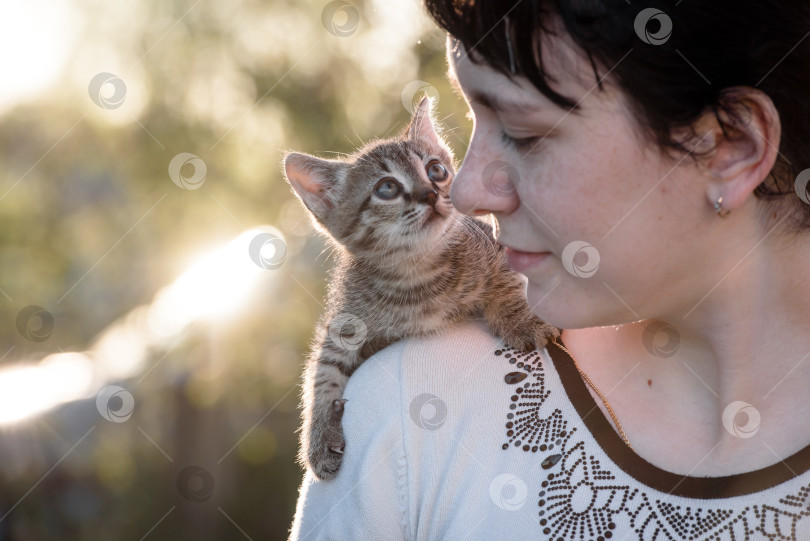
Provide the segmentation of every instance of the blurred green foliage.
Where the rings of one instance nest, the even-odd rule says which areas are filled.
[[[0,370],[22,362],[34,364],[50,353],[87,350],[99,333],[137,306],[146,304],[202,254],[258,224],[272,224],[284,233],[289,251],[285,264],[268,278],[238,315],[226,321],[197,325],[167,351],[153,352],[136,373],[115,382],[132,392],[136,406],[130,420],[112,424],[99,416],[93,396],[0,429],[0,540],[193,539],[284,539],[290,526],[302,471],[296,463],[299,380],[325,289],[328,252],[280,174],[281,152],[291,149],[318,154],[351,152],[365,140],[395,134],[410,118],[401,93],[412,81],[426,81],[439,95],[437,115],[448,130],[451,147],[462,157],[470,128],[464,105],[446,83],[443,35],[428,20],[416,0],[348,2],[325,23],[323,13],[337,4],[324,1],[150,1],[127,4],[79,0],[65,4],[64,36],[57,46],[68,50],[53,83],[0,112],[0,357]],[[168,162],[181,151],[196,154],[206,163],[207,177],[197,190],[182,190],[168,177]],[[54,332],[42,342],[29,341],[17,330],[16,315],[27,305],[40,305],[54,316]],[[126,96],[120,107],[104,109],[94,102],[87,89],[92,78],[103,71],[116,75],[126,84]],[[190,497],[177,483],[188,466],[202,467],[211,479],[196,476]],[[3,85],[14,86],[18,74],[5,72]],[[349,33],[351,9],[360,17],[356,28]],[[2,54],[27,54],[25,47]]]

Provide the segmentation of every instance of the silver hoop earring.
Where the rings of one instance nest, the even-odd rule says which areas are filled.
[[[714,205],[714,209],[717,213],[719,217],[724,218],[730,213],[730,210],[722,208],[723,197],[720,196]]]

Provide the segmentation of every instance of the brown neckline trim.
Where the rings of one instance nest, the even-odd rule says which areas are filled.
[[[677,474],[664,470],[646,461],[627,446],[613,428],[592,397],[572,358],[554,343],[549,343],[547,348],[568,397],[591,434],[610,459],[626,473],[641,483],[653,489],[677,496],[705,499],[741,496],[766,490],[797,477],[810,470],[810,445],[783,460],[765,468],[744,473],[718,477],[695,477]]]

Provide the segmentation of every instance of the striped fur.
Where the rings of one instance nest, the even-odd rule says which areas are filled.
[[[525,300],[525,278],[509,269],[502,246],[495,241],[491,224],[458,213],[450,203],[449,190],[455,168],[452,154],[435,129],[430,116],[430,101],[423,99],[409,125],[398,138],[370,143],[352,156],[339,160],[327,160],[296,153],[287,154],[284,163],[286,178],[312,215],[314,226],[330,239],[338,256],[329,281],[327,307],[318,324],[304,376],[300,460],[322,479],[330,479],[337,473],[344,449],[341,421],[344,405],[342,395],[348,378],[369,355],[404,337],[439,332],[451,323],[470,318],[483,318],[491,330],[509,345],[521,350],[544,347],[560,330],[541,321],[531,311]],[[389,176],[401,185],[402,193],[387,200],[374,194],[376,184]],[[447,171],[447,178],[439,181],[437,171],[433,163],[439,163]]]

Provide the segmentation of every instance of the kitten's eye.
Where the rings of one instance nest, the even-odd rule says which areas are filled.
[[[443,165],[437,161],[433,160],[427,165],[426,169],[428,177],[431,181],[440,182],[447,179],[449,173]]]
[[[399,183],[393,177],[386,177],[380,180],[379,180],[374,189],[375,194],[382,199],[389,200],[394,198],[401,193],[402,189]]]

